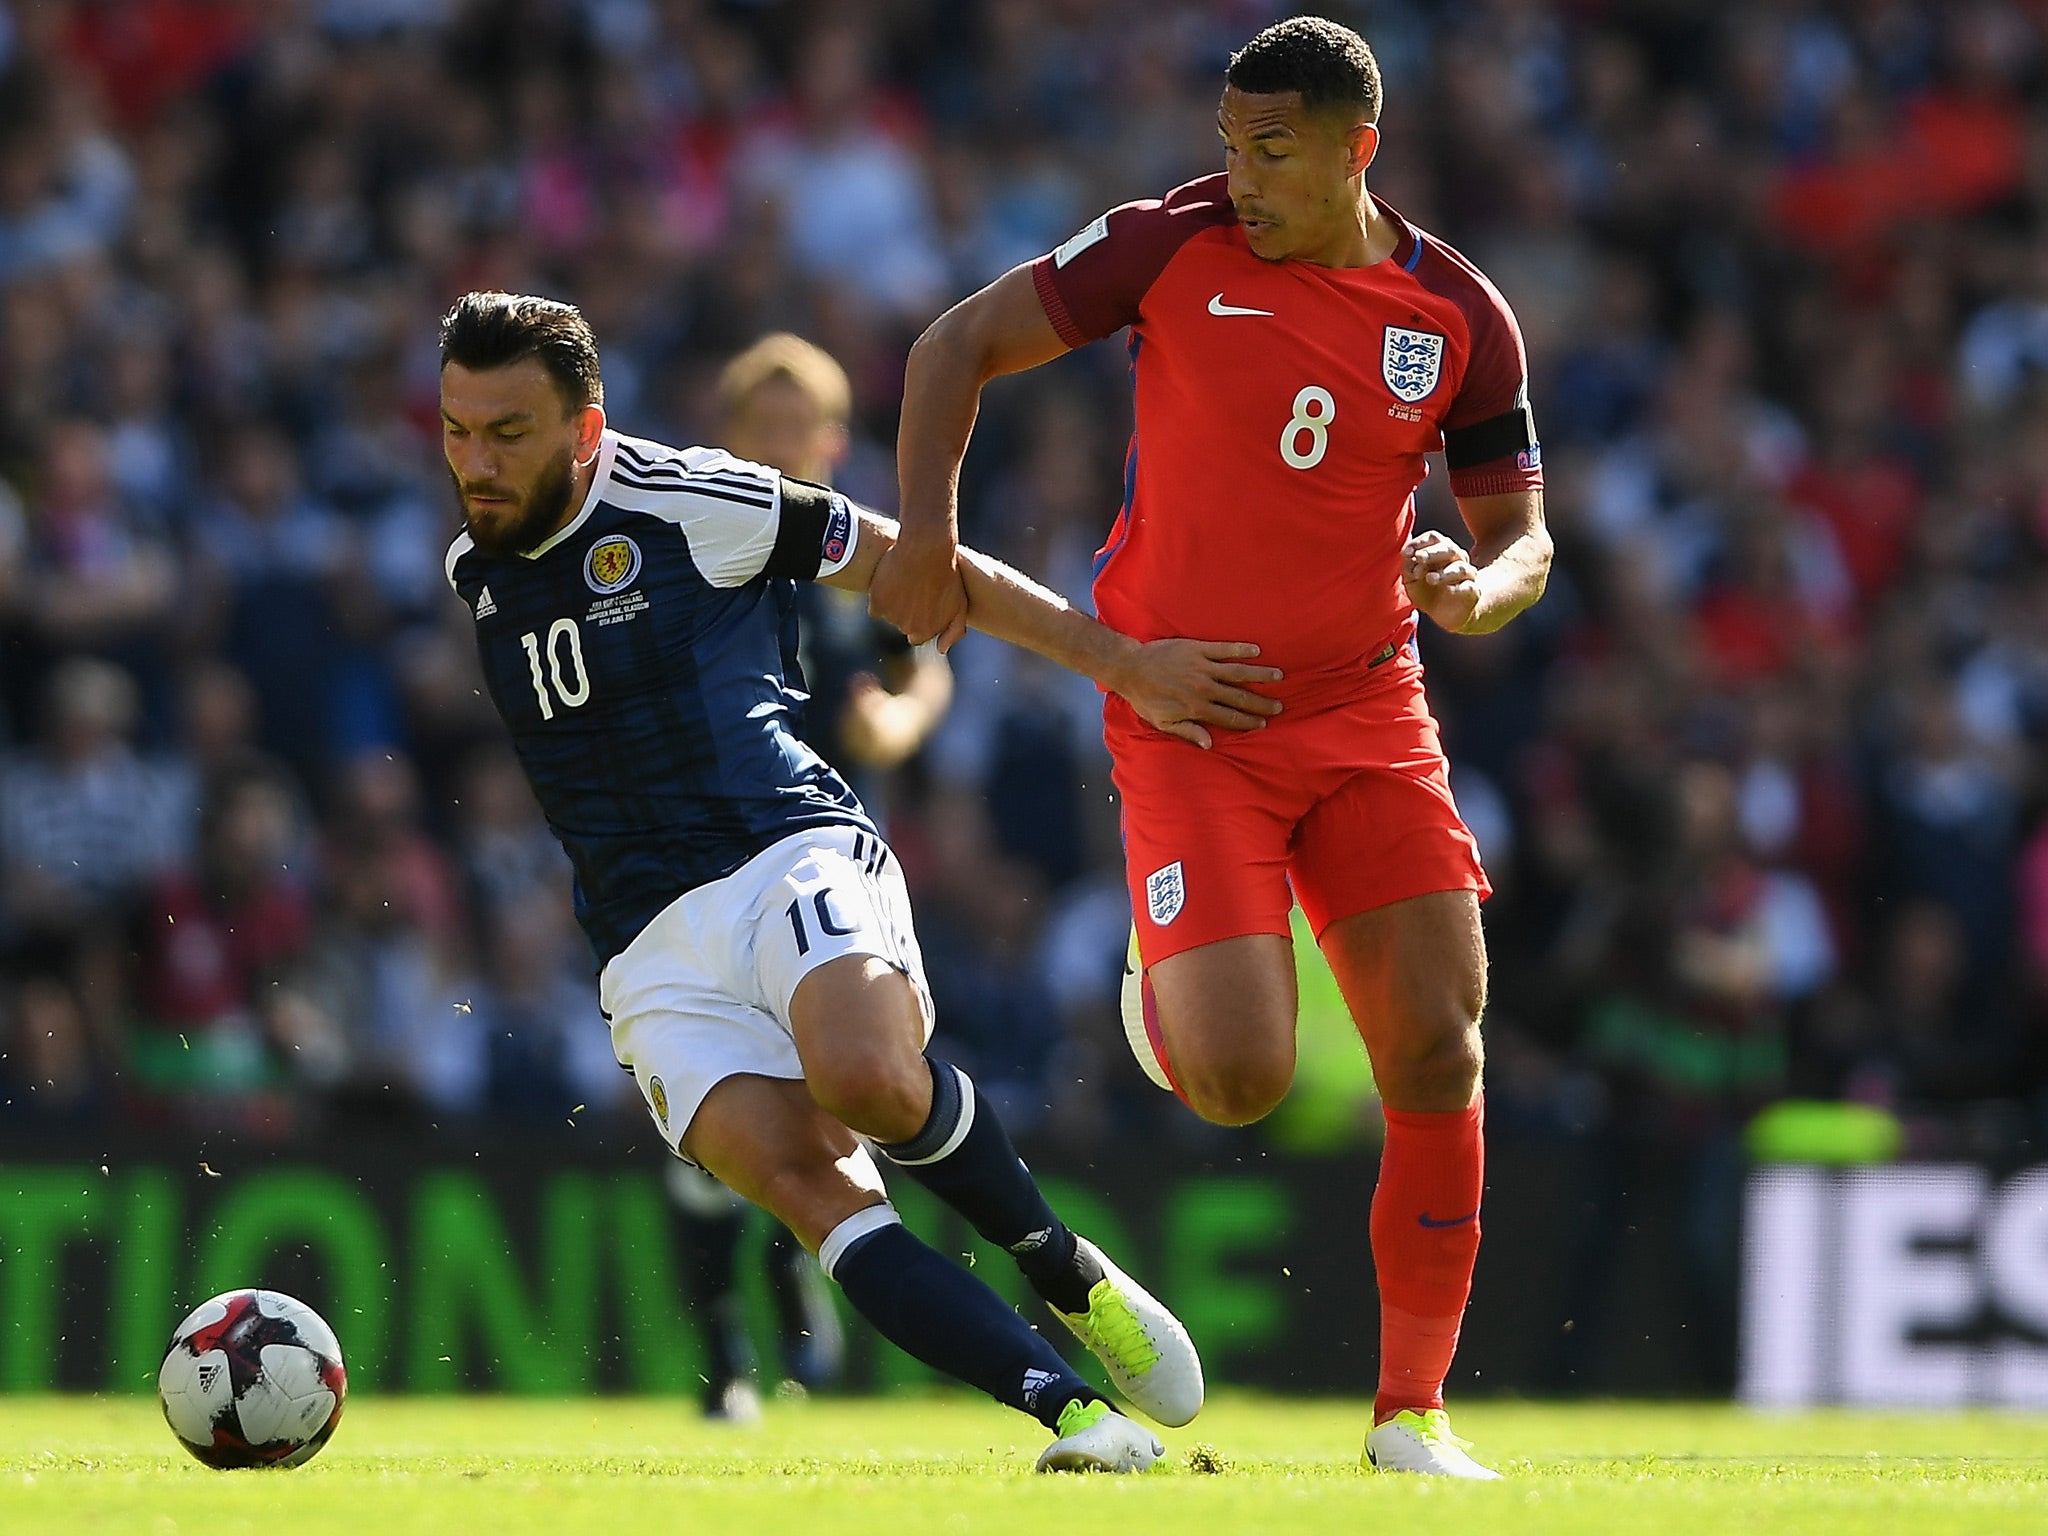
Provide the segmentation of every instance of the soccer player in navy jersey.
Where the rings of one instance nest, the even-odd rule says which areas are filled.
[[[1055,1435],[1038,1467],[1138,1471],[1163,1453],[1155,1436],[1096,1397],[1053,1348],[977,1278],[910,1236],[889,1203],[868,1143],[950,1204],[1003,1250],[1135,1406],[1166,1425],[1188,1423],[1203,1401],[1200,1360],[1178,1320],[1054,1213],[966,1074],[925,1054],[933,1016],[900,869],[857,797],[801,737],[802,677],[795,660],[795,581],[817,580],[864,591],[895,528],[833,492],[708,447],[677,449],[607,430],[595,338],[575,308],[542,298],[472,292],[449,309],[441,325],[442,438],[466,527],[447,552],[446,576],[473,614],[485,680],[541,806],[574,865],[576,912],[601,962],[600,997],[620,1063],[632,1071],[667,1144],[788,1224],[873,1326],[910,1354],[1041,1420]],[[960,553],[974,625],[1091,676],[1159,728],[1204,745],[1211,727],[1257,729],[1273,706],[1245,685],[1278,680],[1241,644],[1128,640],[984,556]]]

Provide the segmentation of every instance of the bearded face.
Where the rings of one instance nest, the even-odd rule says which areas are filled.
[[[465,526],[475,546],[485,554],[496,557],[527,553],[543,542],[565,522],[574,488],[575,455],[572,449],[563,448],[545,462],[524,489],[510,483],[503,473],[481,484],[468,484],[451,464],[450,475],[461,505]]]
[[[530,552],[559,530],[573,513],[572,503],[583,481],[578,466],[590,464],[600,444],[604,417],[600,406],[567,407],[555,383],[535,359],[527,358],[506,366],[474,370],[450,362],[441,372],[443,451],[467,531],[476,547],[493,558]]]

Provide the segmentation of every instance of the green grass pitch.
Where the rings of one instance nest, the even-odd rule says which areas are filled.
[[[2048,1533],[2048,1418],[2009,1416],[1756,1415],[1720,1406],[1463,1404],[1458,1426],[1510,1480],[1477,1487],[1362,1475],[1355,1469],[1364,1405],[1222,1394],[1192,1427],[1167,1433],[1168,1458],[1143,1478],[1034,1477],[1029,1468],[1044,1438],[1024,1419],[965,1396],[773,1404],[759,1427],[706,1425],[680,1400],[357,1399],[318,1460],[295,1472],[211,1473],[176,1447],[150,1399],[0,1398],[0,1533],[31,1536],[109,1532],[219,1536],[396,1536],[417,1532],[526,1536],[831,1533],[865,1536],[1114,1532],[1121,1536],[1382,1532],[1664,1536],[1871,1533]]]

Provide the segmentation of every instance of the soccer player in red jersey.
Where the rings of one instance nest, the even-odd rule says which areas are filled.
[[[1377,1468],[1491,1478],[1450,1433],[1442,1402],[1478,1247],[1483,1168],[1480,1020],[1487,984],[1478,902],[1490,891],[1473,838],[1458,815],[1413,643],[1418,612],[1453,633],[1494,631],[1539,599],[1551,559],[1523,345],[1505,300],[1467,260],[1367,192],[1365,175],[1379,148],[1380,75],[1364,40],[1329,20],[1298,18],[1267,28],[1231,59],[1218,115],[1226,170],[1100,217],[1054,252],[1008,273],[934,322],[910,356],[899,442],[903,532],[872,586],[875,607],[917,639],[958,637],[967,607],[954,562],[957,473],[985,383],[1129,327],[1136,417],[1121,509],[1098,560],[1095,598],[1103,621],[1136,637],[1222,635],[1258,643],[1283,712],[1200,749],[1148,727],[1112,696],[1105,726],[1125,815],[1127,870],[1149,1003],[1133,1042],[1149,1070],[1209,1120],[1248,1124],[1275,1108],[1292,1081],[1296,1001],[1288,908],[1298,898],[1341,987],[1375,1068],[1388,1126],[1369,1227],[1381,1302],[1381,1378],[1365,1460]],[[1471,541],[1414,531],[1414,493],[1439,446]]]

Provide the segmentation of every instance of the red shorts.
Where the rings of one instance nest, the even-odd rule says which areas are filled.
[[[1255,933],[1289,934],[1290,907],[1298,899],[1316,935],[1341,918],[1420,895],[1452,889],[1491,893],[1474,838],[1455,809],[1438,728],[1424,697],[1421,666],[1405,650],[1372,674],[1364,691],[1343,704],[1276,720],[1253,733],[1212,730],[1215,745],[1208,752],[1147,727],[1121,698],[1111,695],[1105,711],[1106,738],[1123,807],[1126,867],[1141,955],[1145,964],[1221,939]]]

